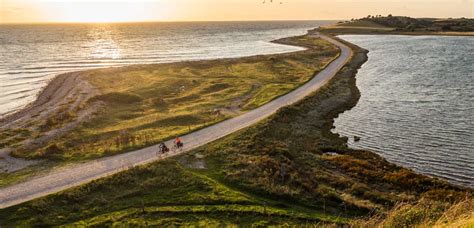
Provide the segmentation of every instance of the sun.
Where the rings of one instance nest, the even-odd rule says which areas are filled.
[[[172,10],[166,5],[164,1],[144,1],[122,0],[118,1],[106,0],[97,0],[93,1],[87,0],[70,0],[66,1],[48,1],[42,5],[45,7],[42,14],[50,16],[50,21],[71,22],[78,22],[82,23],[86,22],[128,22],[139,21],[166,20],[172,14]]]

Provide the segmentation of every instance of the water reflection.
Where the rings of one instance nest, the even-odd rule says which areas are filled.
[[[175,61],[235,57],[259,54],[266,54],[300,50],[299,48],[274,44],[267,41],[279,38],[299,34],[303,34],[309,29],[319,25],[329,24],[333,22],[303,21],[296,22],[231,22],[209,23],[205,22],[181,23],[135,23],[113,24],[81,24],[15,25],[0,25],[0,117],[23,107],[35,99],[36,94],[46,85],[51,78],[60,73],[101,67],[120,66],[132,64],[162,63]]]
[[[87,34],[88,42],[84,46],[84,48],[88,49],[90,59],[119,59],[121,56],[121,50],[119,44],[117,40],[117,34],[116,36],[117,31],[111,26],[106,24],[102,25],[98,24],[97,26],[91,27]]]

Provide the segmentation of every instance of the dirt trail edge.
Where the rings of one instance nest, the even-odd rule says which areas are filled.
[[[126,153],[103,158],[73,166],[73,167],[50,173],[44,176],[34,178],[22,183],[17,184],[0,189],[0,209],[16,205],[41,197],[90,182],[90,181],[111,175],[138,165],[146,164],[152,162],[181,154],[218,139],[226,136],[241,129],[248,127],[266,118],[273,114],[282,107],[290,105],[301,100],[326,84],[329,80],[333,78],[349,59],[352,54],[351,49],[342,43],[329,37],[318,34],[313,34],[322,38],[339,47],[341,51],[340,56],[316,75],[308,82],[295,90],[264,105],[239,116],[219,123],[181,137],[185,145],[183,150],[169,153],[161,156],[157,156],[158,145],[157,145]],[[166,144],[171,145],[172,141],[167,141]]]

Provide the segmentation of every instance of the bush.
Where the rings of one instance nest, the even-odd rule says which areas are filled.
[[[39,128],[42,132],[48,131],[63,124],[64,123],[72,120],[78,116],[74,113],[66,109],[59,109],[61,110],[57,111],[55,115],[51,116],[49,116],[46,120]]]
[[[367,187],[359,183],[354,183],[351,188],[350,191],[351,195],[361,197],[359,196],[363,196],[365,192],[369,190]]]
[[[59,155],[63,153],[64,151],[62,147],[61,147],[57,144],[52,144],[45,148],[42,154],[42,156],[44,156],[50,158],[54,158]]]
[[[137,95],[129,93],[115,92],[111,92],[113,93],[108,93],[95,96],[89,99],[89,102],[101,101],[109,103],[124,104],[142,102],[143,98]]]

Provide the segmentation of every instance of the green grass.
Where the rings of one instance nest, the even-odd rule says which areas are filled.
[[[292,85],[284,84],[265,84],[267,85],[262,86],[256,94],[251,98],[249,100],[243,107],[243,109],[248,110],[250,110],[260,106],[266,103],[270,100],[276,97],[284,94],[290,91],[293,87]]]
[[[299,223],[305,221],[316,223],[321,221],[338,222],[344,221],[343,219],[315,213],[309,214],[293,208],[283,207],[270,201],[266,203],[261,199],[233,189],[213,179],[182,166],[177,160],[172,159],[151,165],[132,169],[128,171],[58,194],[37,200],[12,208],[0,211],[0,217],[7,220],[0,219],[1,225],[14,223],[18,225],[51,225],[70,224],[108,225],[113,223],[130,224],[140,224],[146,220],[154,224],[167,224],[171,221],[176,222],[188,221],[193,223],[207,220],[227,224],[264,220],[270,216],[281,222],[287,220]]]
[[[14,152],[15,156],[29,158],[43,158],[63,161],[92,159],[124,152],[158,143],[159,142],[221,121],[262,105],[296,88],[310,79],[317,72],[321,70],[339,54],[338,48],[324,40],[308,36],[280,39],[277,43],[307,47],[307,50],[291,53],[249,57],[234,59],[225,59],[123,67],[85,71],[81,77],[100,90],[102,94],[88,100],[89,105],[99,102],[104,105],[98,114],[72,131],[40,148],[33,150],[19,148]],[[73,113],[65,112],[70,115],[59,114],[48,118],[41,129],[48,130],[74,119]],[[212,112],[217,109],[221,110],[221,116]],[[51,150],[52,144],[55,150]]]
[[[25,128],[16,128],[14,129],[10,129],[2,130],[2,132],[0,132],[0,149],[19,145],[19,143],[28,138],[34,136],[32,132],[29,129]]]
[[[271,207],[267,207],[255,205],[200,205],[198,206],[176,206],[154,207],[147,207],[140,209],[130,209],[102,215],[89,220],[81,221],[69,225],[123,225],[177,225],[184,226],[188,225],[211,226],[239,226],[246,225],[263,226],[288,224],[286,225],[317,224],[321,221],[310,215],[298,212],[293,212],[288,210]],[[114,221],[110,221],[110,217],[115,217]],[[273,219],[268,220],[269,216]]]
[[[0,175],[0,187],[4,187],[10,185],[23,181],[33,176],[35,176],[43,174],[48,172],[49,171],[57,165],[55,162],[42,162],[38,164],[36,164],[25,169],[22,169],[11,173],[7,173],[1,172]]]
[[[349,149],[345,144],[346,140],[330,132],[333,118],[356,103],[359,95],[354,78],[355,70],[366,60],[366,52],[353,46],[356,53],[349,64],[326,86],[315,94],[296,104],[282,109],[266,121],[180,156],[142,166],[68,190],[0,211],[0,225],[7,226],[58,225],[135,226],[158,225],[211,226],[232,225],[256,226],[281,225],[310,226],[359,224],[360,216],[366,216],[375,211],[382,213],[403,201],[414,203],[421,199],[428,199],[435,203],[441,200],[456,201],[471,191],[451,186],[445,182],[426,177],[389,163],[374,153]],[[337,156],[326,155],[327,151],[338,152]]]

